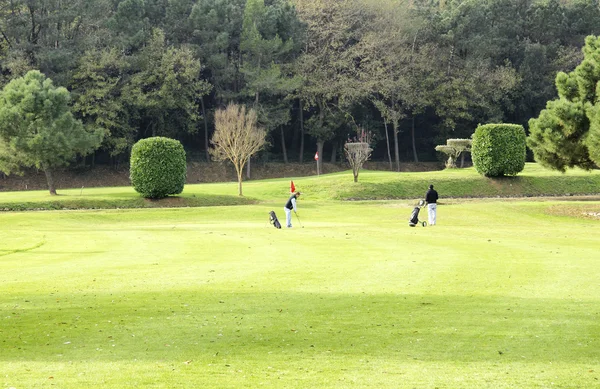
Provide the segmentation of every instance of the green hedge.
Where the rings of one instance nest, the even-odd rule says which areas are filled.
[[[481,174],[487,177],[498,177],[508,175],[516,175],[524,169],[526,157],[526,135],[523,126],[514,124],[487,124],[478,126],[473,136],[472,149],[472,158],[475,169]]]
[[[187,171],[185,150],[179,141],[173,139],[162,137],[153,137],[138,141],[132,148],[130,168],[130,177],[133,188],[139,193],[146,198],[163,198],[174,194],[178,194],[182,192],[185,184]]]

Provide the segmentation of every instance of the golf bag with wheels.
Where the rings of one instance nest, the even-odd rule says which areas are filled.
[[[424,221],[423,222],[419,222],[418,216],[421,208],[424,204],[424,200],[420,200],[418,205],[414,208],[411,214],[411,216],[409,220],[409,226],[414,227],[418,224],[421,224],[424,228],[427,224],[428,223]]]
[[[269,221],[275,228],[280,229],[281,229],[281,225],[274,211],[270,211],[269,214]]]

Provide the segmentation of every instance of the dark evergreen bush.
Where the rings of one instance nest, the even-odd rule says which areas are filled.
[[[472,149],[472,159],[477,172],[488,177],[497,177],[507,175],[516,175],[524,169],[526,156],[526,135],[523,126],[514,124],[487,124],[478,126],[473,136]]]
[[[132,148],[130,167],[130,177],[133,188],[139,193],[146,198],[163,198],[169,195],[182,193],[186,179],[186,157],[184,149],[180,142],[173,139],[162,137],[153,137],[138,141]]]

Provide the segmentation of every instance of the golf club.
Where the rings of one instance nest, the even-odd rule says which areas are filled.
[[[304,227],[301,222],[299,217],[296,212],[294,212],[297,218],[299,224],[301,228],[305,228]]]

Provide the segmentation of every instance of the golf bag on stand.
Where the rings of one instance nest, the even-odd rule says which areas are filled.
[[[409,226],[414,227],[418,224],[420,224],[424,227],[427,226],[427,222],[424,221],[420,223],[418,218],[421,207],[423,207],[425,203],[424,200],[420,200],[418,204],[413,210],[411,216],[409,220]]]
[[[269,214],[269,221],[275,228],[280,229],[281,229],[281,225],[274,211],[270,211]]]

